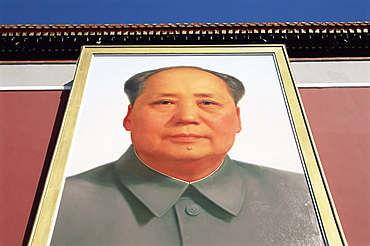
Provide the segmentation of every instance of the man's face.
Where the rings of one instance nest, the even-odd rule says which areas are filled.
[[[217,158],[225,156],[234,143],[236,133],[241,130],[239,108],[237,108],[225,82],[216,76],[201,70],[190,68],[176,68],[164,71],[151,76],[147,79],[144,91],[135,101],[134,106],[130,106],[124,121],[125,130],[131,131],[132,142],[139,157],[145,161],[152,159],[157,160],[190,161],[199,160],[205,158]]]

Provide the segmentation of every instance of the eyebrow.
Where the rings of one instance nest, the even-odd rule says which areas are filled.
[[[197,93],[192,95],[195,95],[193,96],[200,97],[215,97],[215,94],[211,93]],[[177,96],[180,94],[174,93],[159,93],[157,94],[153,94],[151,95],[158,96]]]
[[[212,93],[195,93],[197,94],[193,94],[193,96],[201,98],[201,97],[212,98],[224,98],[221,96],[217,96],[216,94]],[[159,93],[157,94],[152,94],[153,97],[177,97],[180,95],[176,93]]]
[[[197,97],[215,97],[215,94],[209,93],[199,93],[197,94],[193,94]]]
[[[157,97],[164,97],[179,96],[177,94],[171,93],[153,93],[152,96]]]

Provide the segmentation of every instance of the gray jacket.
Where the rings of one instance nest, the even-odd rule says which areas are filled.
[[[306,245],[324,245],[304,176],[299,174],[234,161],[226,157],[223,164],[215,173],[200,181],[189,183],[168,177],[149,168],[137,158],[132,145],[121,158],[113,162],[67,179],[52,239],[52,245],[172,245]]]

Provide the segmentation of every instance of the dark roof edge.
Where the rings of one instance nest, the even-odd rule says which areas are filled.
[[[284,22],[240,23],[178,23],[174,24],[170,23],[166,24],[95,24],[51,25],[32,25],[28,24],[24,25],[0,25],[0,32],[4,33],[5,32],[84,32],[107,31],[157,31],[165,29],[170,30],[219,30],[228,29],[226,30],[234,29],[238,30],[243,29],[278,30],[284,30],[288,29],[295,30],[299,29],[304,30],[308,29],[321,30],[326,30],[330,29],[343,30],[353,29],[368,30],[370,27],[370,21],[365,21],[363,22],[360,21],[356,22]]]
[[[325,57],[323,58],[290,58],[288,59],[292,62],[332,62],[351,61],[370,61],[370,57]],[[9,65],[30,64],[48,65],[53,64],[76,64],[78,60],[43,60],[39,61],[35,60],[23,60],[5,61],[1,61],[0,59],[0,65]]]

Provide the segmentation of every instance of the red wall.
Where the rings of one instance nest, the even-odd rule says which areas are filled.
[[[347,240],[350,245],[370,245],[370,215],[369,211],[370,205],[370,94],[370,88],[328,88],[326,89],[299,89],[302,99],[321,160],[329,185]]]
[[[1,189],[0,198],[0,245],[13,246],[17,246],[21,245],[25,234],[28,235],[32,227],[32,222],[28,219],[34,217],[37,207],[37,203],[41,193],[42,187],[42,182],[39,187],[39,181],[41,177],[46,175],[47,170],[53,150],[67,98],[69,92],[53,91],[24,91],[0,91],[0,163],[1,167],[0,178],[0,185]]]
[[[53,91],[2,91],[0,95],[0,161],[1,165],[0,182],[1,191],[0,202],[1,219],[0,224],[0,245],[21,245],[27,241],[32,225],[43,184],[60,126],[69,92]],[[370,204],[370,166],[366,165],[370,163],[370,88],[326,88],[324,89],[300,89],[301,95],[332,194],[349,244],[354,245],[370,245],[370,234],[368,230],[370,226],[370,217],[368,211]]]

